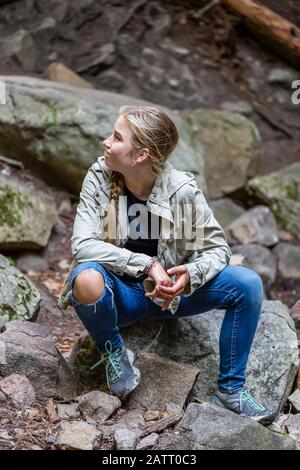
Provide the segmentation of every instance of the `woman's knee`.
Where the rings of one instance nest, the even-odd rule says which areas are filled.
[[[260,275],[255,271],[249,268],[243,267],[243,275],[239,277],[240,290],[250,298],[248,299],[252,299],[256,301],[263,301],[264,291],[263,281]]]
[[[98,271],[94,270],[92,267],[81,272],[76,276],[73,287],[73,293],[76,298],[79,302],[83,304],[92,303],[99,299],[102,295],[104,291],[105,287],[105,283],[103,275]]]

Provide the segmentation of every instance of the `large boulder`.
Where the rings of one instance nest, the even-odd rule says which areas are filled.
[[[250,120],[239,114],[221,111],[197,109],[195,110],[185,110],[179,113],[190,125],[199,144],[204,147],[205,173],[209,197],[214,198],[220,197],[242,188],[249,178],[256,176],[259,172],[259,162],[261,141],[258,130],[254,124]]]
[[[259,424],[248,418],[239,416],[236,414],[216,406],[210,403],[190,403],[183,418],[176,426],[175,431],[181,438],[177,441],[168,445],[167,450],[177,449],[181,439],[182,449],[217,450],[300,450],[300,446],[296,441],[289,437],[270,431]],[[162,448],[158,442],[156,449]]]
[[[113,93],[97,90],[80,88],[40,79],[24,77],[0,76],[6,87],[6,105],[0,108],[0,153],[13,158],[23,161],[25,165],[51,183],[62,186],[74,194],[79,192],[83,178],[87,170],[95,161],[104,148],[101,143],[112,131],[120,106],[128,104],[147,105],[153,104],[130,97]],[[194,173],[201,188],[206,189],[203,167],[203,159],[200,145],[195,142],[193,133],[188,122],[178,114],[165,109],[176,124],[180,135],[180,141],[170,159],[177,169]]]
[[[35,320],[39,310],[41,301],[41,295],[31,280],[28,278],[12,265],[10,261],[2,255],[0,255],[0,328],[4,326],[7,321],[16,320],[22,321],[27,320]]]
[[[154,352],[160,356],[180,363],[193,365],[200,371],[190,394],[189,399],[208,400],[217,388],[217,380],[219,365],[219,338],[222,321],[226,310],[212,310],[191,318],[170,320],[163,322],[157,320],[145,319],[121,330],[126,346],[139,356],[143,351]],[[298,345],[294,322],[290,316],[287,308],[279,301],[264,301],[258,327],[249,358],[247,380],[248,387],[260,401],[274,410],[279,410],[289,395],[298,369]],[[81,378],[97,358],[96,349],[89,337],[84,336],[73,351],[72,358],[72,366],[79,369]],[[87,377],[91,379],[87,372]]]
[[[263,176],[258,176],[248,181],[247,186],[248,192],[270,207],[280,227],[289,231],[295,235],[299,240],[300,226],[300,163],[297,162],[278,170]]]
[[[0,336],[0,375],[6,377],[13,373],[25,375],[34,387],[36,394],[40,399],[55,398],[71,399],[76,397],[81,388],[75,379],[68,365],[58,350],[57,350],[53,341],[51,332],[42,326],[31,322],[23,322],[13,321],[6,324],[6,330]]]
[[[34,187],[31,188],[16,180],[8,179],[0,175],[0,250],[6,249],[34,249],[41,248],[46,246],[50,237],[52,228],[58,220],[54,198],[47,194],[38,190]]]

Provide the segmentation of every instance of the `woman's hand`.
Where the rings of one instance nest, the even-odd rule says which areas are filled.
[[[173,298],[183,292],[185,287],[190,280],[189,273],[185,265],[182,265],[168,269],[166,272],[159,263],[155,263],[154,265],[148,273],[152,277],[156,283],[155,289],[152,292],[145,294],[148,297],[158,297],[162,298],[166,300],[161,310],[167,309]],[[174,274],[176,275],[176,280],[175,284],[169,276]]]
[[[156,262],[151,268],[148,272],[148,274],[155,282],[155,287],[153,291],[145,294],[145,296],[150,298],[154,297],[158,297],[164,299],[168,302],[167,305],[172,301],[173,295],[159,291],[159,287],[165,286],[166,287],[170,287],[174,285],[174,283],[159,262]],[[166,308],[164,303],[163,310]]]
[[[190,279],[189,273],[187,267],[184,265],[179,265],[181,266],[174,267],[167,270],[167,273],[171,275],[176,274],[176,282],[171,286],[162,285],[158,286],[158,290],[160,294],[167,295],[172,295],[171,299],[165,302],[163,310],[167,308],[173,298],[183,292]]]

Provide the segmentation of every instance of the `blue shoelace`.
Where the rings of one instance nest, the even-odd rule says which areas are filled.
[[[240,404],[243,397],[244,398],[254,406],[258,411],[262,411],[265,409],[259,402],[255,400],[249,392],[248,390],[245,390],[241,393],[240,398]]]
[[[89,368],[92,370],[104,363],[106,363],[106,379],[108,387],[110,382],[116,381],[120,376],[122,372],[119,362],[120,353],[122,352],[122,348],[117,349],[113,351],[112,345],[110,341],[106,341],[105,346],[106,351],[101,359]]]

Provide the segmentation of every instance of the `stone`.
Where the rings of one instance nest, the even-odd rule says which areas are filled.
[[[136,446],[139,439],[142,435],[143,429],[145,422],[139,410],[135,410],[127,412],[116,424],[115,423],[113,436],[116,447],[119,450],[133,450]]]
[[[41,256],[37,254],[32,252],[33,253],[24,253],[17,257],[16,261],[16,265],[18,269],[22,272],[27,273],[31,271],[38,272],[44,272],[48,270],[49,266],[47,260],[45,259]]]
[[[72,419],[80,417],[80,414],[78,404],[74,403],[70,403],[72,404],[57,404],[57,413],[59,418],[63,420]]]
[[[294,409],[295,409],[296,413],[300,413],[300,389],[296,389],[288,398],[289,402],[292,404]]]
[[[12,401],[18,408],[25,408],[31,405],[35,402],[35,392],[33,387],[27,377],[23,375],[17,374],[11,374],[0,381],[0,387],[1,391],[5,393]]]
[[[300,300],[298,300],[295,305],[291,308],[290,313],[290,314],[294,321],[297,329],[300,329]]]
[[[0,153],[4,155],[9,153],[14,159],[21,161],[31,170],[45,180],[58,187],[68,189],[73,194],[79,194],[86,171],[92,165],[103,150],[99,143],[109,135],[117,118],[120,106],[128,104],[128,97],[105,91],[81,88],[79,94],[77,89],[64,84],[32,77],[16,77],[0,76],[0,80],[4,81],[8,92],[12,98],[6,106],[0,107]],[[190,124],[177,113],[160,106],[164,110],[169,114],[176,126],[180,135],[179,143],[170,157],[170,161],[178,170],[187,171],[193,173],[200,187],[205,191],[206,185],[204,175],[204,163],[201,147],[195,140]],[[150,105],[153,103],[130,97],[130,105]],[[211,134],[211,143],[216,138]]]
[[[270,84],[275,85],[281,85],[291,90],[291,85],[294,80],[299,80],[300,78],[300,74],[297,70],[289,68],[284,68],[276,67],[271,69],[267,79]]]
[[[226,228],[226,233],[229,243],[234,244],[247,244],[256,243],[265,246],[272,246],[278,243],[279,239],[276,221],[271,211],[267,206],[258,205],[246,211],[246,212],[228,226]]]
[[[159,419],[160,414],[159,410],[147,410],[147,411],[144,415],[144,417],[146,421],[150,421],[154,420]]]
[[[93,450],[93,448],[95,441],[101,434],[95,427],[82,421],[76,421],[72,422],[68,422],[62,423],[61,428],[56,441],[56,445],[68,449],[89,450]]]
[[[115,396],[107,394],[98,390],[94,390],[78,398],[79,404],[79,410],[83,416],[89,416],[98,421],[102,423],[110,417],[115,411],[121,407],[121,402],[119,398]]]
[[[11,57],[19,63],[24,71],[29,72],[34,70],[37,60],[37,50],[31,34],[27,30],[21,29],[8,36],[3,39],[1,44],[2,54],[7,57]]]
[[[30,320],[35,320],[37,317],[41,302],[41,297],[40,293],[31,280],[24,275],[12,265],[8,258],[7,258],[0,254],[0,283],[1,287],[0,294],[0,332],[8,321],[17,320],[21,321]]]
[[[300,163],[297,162],[263,176],[257,176],[251,179],[247,182],[246,189],[250,195],[257,198],[270,207],[275,217],[279,227],[290,232],[299,240],[300,226]]]
[[[180,116],[186,119],[190,126],[196,141],[204,149],[205,173],[208,188],[207,191],[209,198],[218,198],[226,195],[244,187],[248,179],[253,177],[259,173],[261,139],[258,131],[255,125],[247,118],[239,114],[220,111],[198,109],[190,110],[180,111]]]
[[[117,72],[113,70],[108,70],[103,72],[102,72],[98,75],[97,79],[97,83],[99,87],[106,87],[110,89],[117,90],[121,90],[125,82],[125,78],[120,74]]]
[[[116,46],[112,43],[107,43],[102,46],[96,54],[99,55],[95,59],[77,69],[77,73],[89,73],[94,75],[110,67],[114,64],[116,56]]]
[[[0,205],[1,209],[0,218],[0,250],[17,249],[35,249],[45,247],[49,240],[52,228],[58,220],[56,209],[55,201],[53,197],[35,188],[31,188],[24,184],[16,180],[9,180],[0,174]]]
[[[244,450],[300,450],[300,446],[292,439],[272,432],[268,430],[261,425],[252,420],[212,404],[206,402],[201,404],[190,403],[187,408],[184,416],[175,429],[182,436],[192,443],[194,449],[205,448],[208,450]]]
[[[171,401],[183,408],[188,395],[192,388],[199,371],[194,367],[190,365],[168,360],[153,353],[142,353],[139,358],[135,363],[136,367],[140,369],[141,375],[141,380],[139,385],[131,394],[129,400],[129,406],[136,402],[147,409],[165,409],[166,403]]]
[[[295,415],[291,415],[287,421],[286,420],[285,426],[288,432],[290,437],[297,440],[299,443],[300,441],[300,413],[299,413]]]
[[[250,102],[242,101],[236,101],[232,102],[230,101],[226,101],[221,104],[222,111],[223,110],[229,112],[235,113],[239,113],[244,115],[247,116],[251,115],[253,111],[253,107]]]
[[[72,70],[61,63],[57,62],[52,62],[46,69],[44,73],[44,78],[57,82],[68,85],[73,86],[84,88],[95,88],[92,84],[82,78]]]
[[[80,385],[75,379],[70,368],[56,348],[52,338],[52,334],[46,327],[27,321],[22,322],[16,321],[11,321],[6,324],[6,330],[0,336],[0,374],[6,377],[13,373],[25,375],[30,381],[35,390],[36,395],[41,399],[54,398],[71,399],[75,397],[81,389]]]
[[[278,272],[281,278],[285,280],[300,280],[300,248],[297,246],[290,243],[281,242],[277,244],[275,248],[272,251],[274,255],[278,261]]]
[[[153,448],[157,443],[159,439],[159,435],[156,433],[152,433],[147,436],[141,439],[138,443],[136,447],[136,450],[144,450]]]
[[[237,218],[246,213],[245,209],[228,198],[223,198],[219,199],[212,199],[208,201],[209,206],[213,211],[214,216],[221,226],[225,229],[230,223],[234,222]]]
[[[235,245],[231,247],[232,254],[240,254],[244,257],[243,262],[243,266],[247,267],[255,271],[261,276],[263,280],[266,285],[270,286],[276,281],[277,270],[275,258],[272,253],[272,251],[265,247],[252,243],[254,244],[239,245]]]
[[[200,370],[188,399],[209,400],[217,389],[217,381],[219,366],[219,337],[221,327],[226,311],[214,309],[189,318],[171,320],[167,322],[162,322],[156,319],[145,319],[129,326],[121,328],[121,333],[127,348],[131,349],[137,357],[141,355],[143,351],[148,350],[166,359],[185,364],[189,364]],[[298,349],[298,344],[294,321],[291,317],[286,306],[279,301],[273,301],[265,300],[263,304],[258,326],[250,354],[247,371],[247,386],[257,399],[273,410],[277,411],[282,407],[290,393],[299,368]],[[90,379],[89,372],[89,367],[99,359],[95,346],[87,334],[81,338],[73,352],[72,361],[80,371],[80,378]],[[148,405],[147,409],[158,408]],[[105,376],[101,379],[105,382]]]

